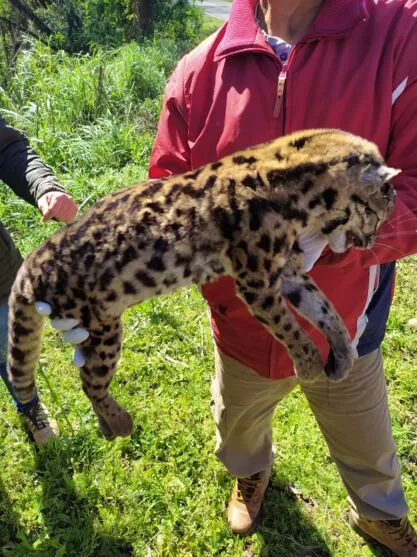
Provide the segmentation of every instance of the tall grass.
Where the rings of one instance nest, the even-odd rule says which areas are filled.
[[[178,53],[171,40],[166,39],[160,43],[133,43],[111,50],[97,49],[94,54],[71,56],[63,51],[55,53],[47,45],[31,41],[18,57],[7,90],[0,89],[0,112],[9,122],[27,135],[31,143],[54,170],[63,183],[79,202],[88,205],[110,190],[143,179],[146,175],[147,164],[158,120],[165,83],[176,61]],[[3,212],[3,218],[13,229],[33,227],[33,210],[11,195],[10,190],[1,186],[0,196],[8,210]],[[40,232],[30,237],[38,242]],[[27,214],[30,219],[21,219]]]
[[[146,178],[148,160],[158,121],[165,84],[180,56],[187,50],[218,27],[218,21],[206,18],[200,26],[200,17],[192,6],[180,13],[186,16],[179,22],[175,19],[160,23],[154,38],[140,43],[132,42],[114,49],[94,48],[90,54],[70,55],[63,51],[57,52],[47,45],[27,37],[7,78],[3,77],[4,88],[0,88],[0,113],[13,125],[24,132],[32,145],[52,168],[63,184],[83,208],[110,191]],[[7,187],[0,183],[0,217],[11,229],[25,254],[57,227],[53,224],[40,228],[37,211],[13,195]],[[196,35],[196,29],[200,29],[201,35]],[[193,20],[197,16],[197,25]]]
[[[62,172],[75,172],[81,169],[91,175],[103,172],[103,158],[113,168],[122,168],[129,162],[137,162],[146,165],[140,138],[145,138],[150,142],[154,136],[163,89],[174,62],[171,49],[133,43],[108,51],[99,50],[93,55],[70,56],[62,51],[56,55],[46,46],[40,43],[34,43],[19,56],[14,74],[7,91],[1,90],[0,102],[5,116],[17,127],[26,133],[35,147],[47,158],[48,162]]]

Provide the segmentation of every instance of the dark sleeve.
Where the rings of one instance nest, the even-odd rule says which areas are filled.
[[[15,129],[9,126],[0,118],[0,179],[4,182],[21,198],[35,206],[37,206],[38,199],[50,191],[58,191],[65,192],[64,188],[60,186],[56,178],[49,167],[45,164],[39,156],[30,146],[25,136]]]

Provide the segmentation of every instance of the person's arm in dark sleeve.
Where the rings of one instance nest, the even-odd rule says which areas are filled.
[[[29,145],[28,141],[22,133],[10,126],[0,119],[0,179],[6,183],[18,196],[34,206],[38,207],[38,202],[41,197],[47,193],[52,192],[60,192],[65,193],[65,189],[60,185],[49,167],[43,161],[40,157]]]

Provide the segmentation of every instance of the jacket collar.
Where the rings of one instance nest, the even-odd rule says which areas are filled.
[[[215,59],[218,60],[228,55],[248,51],[263,51],[271,53],[256,23],[254,13],[258,0],[234,0],[232,5],[229,19],[226,25],[225,33],[216,51]],[[360,22],[367,19],[368,14],[364,0],[325,0],[320,11],[303,38],[302,42],[320,38],[331,38],[343,36]]]

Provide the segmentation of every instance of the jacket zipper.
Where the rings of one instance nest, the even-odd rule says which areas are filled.
[[[276,98],[273,113],[274,118],[278,118],[280,113],[281,107],[282,105],[285,86],[287,75],[287,65],[284,65],[278,77]]]
[[[278,77],[276,98],[273,113],[274,118],[278,118],[282,110],[284,110],[283,119],[282,129],[282,133],[284,134],[285,128],[285,123],[284,119],[285,115],[285,105],[284,101],[285,89],[287,80],[287,76],[290,66],[291,62],[293,58],[298,45],[303,43],[297,43],[292,49],[289,57],[287,61],[283,64],[280,72]]]

